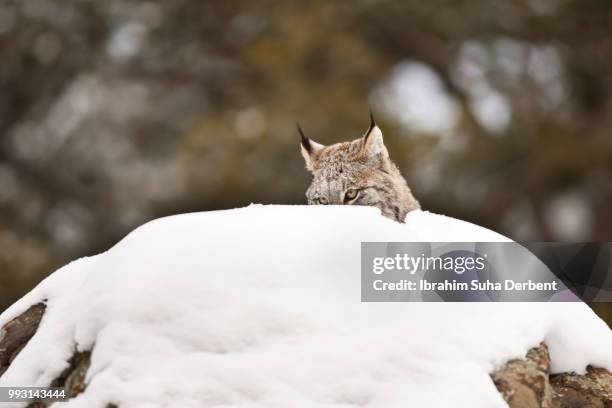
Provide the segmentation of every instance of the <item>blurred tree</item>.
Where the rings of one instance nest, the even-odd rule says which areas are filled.
[[[366,128],[368,105],[377,113],[391,151],[425,208],[487,226],[518,240],[611,240],[612,218],[609,205],[612,194],[612,70],[612,3],[604,0],[439,1],[435,2],[375,0],[344,2],[307,1],[211,2],[184,0],[137,2],[124,0],[63,2],[58,0],[29,0],[0,2],[0,266],[0,311],[46,274],[72,258],[103,251],[137,225],[149,219],[173,213],[234,207],[254,202],[302,204],[309,177],[297,152],[296,119],[321,144],[354,138]]]

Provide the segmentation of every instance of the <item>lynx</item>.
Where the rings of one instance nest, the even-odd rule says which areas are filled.
[[[415,198],[398,168],[392,161],[384,144],[382,132],[376,124],[373,115],[370,114],[370,127],[363,136],[355,140],[327,146],[322,145],[305,136],[298,123],[298,128],[301,138],[300,148],[308,170],[313,174],[313,180],[306,193],[308,205],[358,205],[379,207],[383,215],[398,222],[403,222],[408,212],[420,208],[420,204]]]

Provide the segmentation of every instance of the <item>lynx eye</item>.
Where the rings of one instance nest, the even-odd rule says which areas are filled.
[[[327,205],[329,201],[328,201],[327,197],[322,196],[318,198],[318,202],[323,205]]]
[[[350,201],[356,198],[358,194],[358,190],[351,188],[352,189],[348,189],[345,194],[345,201]]]

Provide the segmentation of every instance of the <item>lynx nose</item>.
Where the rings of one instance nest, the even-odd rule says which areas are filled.
[[[328,201],[329,199],[329,204],[334,205],[340,205],[344,204],[344,190],[342,187],[342,183],[338,180],[326,180],[325,182],[323,191],[325,191]]]
[[[343,201],[335,191],[330,191],[330,192],[328,196],[328,200],[330,205],[342,205],[343,203]]]
[[[343,196],[343,190],[342,185],[339,181],[333,180],[328,183],[328,194],[329,204],[334,205],[341,205],[344,203]]]
[[[330,204],[335,205],[342,205],[344,204],[342,199],[341,199],[335,194],[334,194],[333,198]]]

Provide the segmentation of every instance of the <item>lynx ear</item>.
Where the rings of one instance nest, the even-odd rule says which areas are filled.
[[[388,152],[384,144],[382,132],[376,124],[372,113],[370,110],[370,120],[371,120],[369,128],[364,135],[362,139],[363,141],[363,151],[366,155],[371,156],[375,156],[380,154],[384,157],[388,157]]]
[[[305,136],[299,124],[297,124],[297,128],[301,138],[300,147],[301,153],[305,160],[307,169],[313,171],[315,162],[319,153],[325,146],[315,142],[309,138]]]

